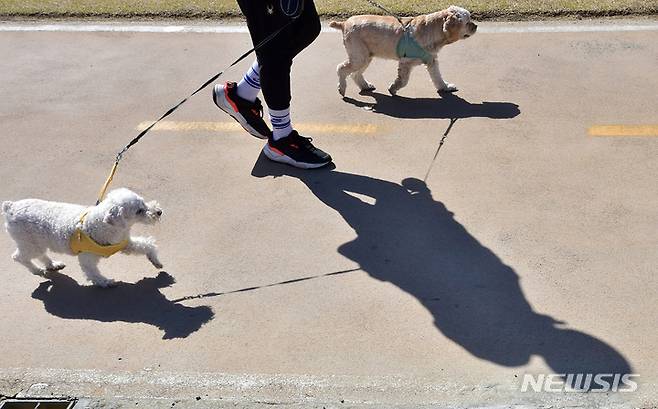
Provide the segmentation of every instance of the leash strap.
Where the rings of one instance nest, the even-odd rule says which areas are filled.
[[[120,158],[119,160],[118,156],[106,181],[100,191],[97,201],[96,200],[96,205],[98,205],[103,199],[109,186],[110,185],[117,170]]]
[[[459,118],[451,118],[450,123],[448,127],[444,133],[440,141],[432,161],[423,180],[423,182],[427,182],[427,180],[433,167],[433,166],[444,143],[454,124],[456,123]]]
[[[117,170],[119,163],[122,159],[123,155],[133,146],[139,142],[155,125],[170,115],[191,98],[212,83],[218,78],[227,70],[231,68],[243,60],[252,53],[258,50],[274,38],[293,23],[298,16],[292,18],[284,25],[272,33],[248,51],[243,54],[226,68],[213,76],[192,93],[167,111],[163,115],[142,131],[125,146],[116,156],[115,162],[107,179],[101,190],[98,198],[95,205],[97,205],[102,201],[109,186]]]
[[[139,142],[152,128],[175,111],[192,97],[212,83],[218,78],[227,70],[231,68],[243,60],[253,52],[258,50],[274,38],[281,32],[291,25],[299,16],[299,13],[293,17],[285,24],[260,42],[248,51],[243,54],[226,68],[213,76],[187,97],[164,113],[163,115],[142,131],[125,146],[116,156],[115,162],[99,194],[96,204],[97,205],[102,201],[108,188],[111,183],[124,154],[133,146]],[[373,0],[365,0],[369,3],[397,19],[406,32],[408,25],[404,24],[401,18]],[[289,7],[295,3],[295,1],[288,1],[288,8],[293,9],[295,7]],[[282,10],[286,1],[281,2]],[[303,9],[303,1],[299,0],[302,5]]]
[[[398,21],[405,30],[407,29],[407,25],[405,25],[400,17],[396,14],[390,11],[384,7],[380,4],[373,0],[366,0],[367,2],[383,11],[387,14],[397,19]]]

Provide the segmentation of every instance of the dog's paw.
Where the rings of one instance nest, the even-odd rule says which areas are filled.
[[[449,93],[458,91],[457,85],[449,83],[445,83],[444,87],[438,90],[439,93],[444,93],[448,92]]]
[[[59,271],[65,268],[66,266],[63,262],[55,261],[51,264],[51,265],[47,267],[47,271],[51,272],[54,271]]]
[[[376,87],[372,84],[371,83],[367,83],[366,87],[361,88],[361,92],[364,93],[371,92],[376,90]]]
[[[388,91],[392,96],[396,96],[399,89],[399,88],[396,87],[395,84],[391,84],[393,85],[389,86]]]
[[[147,256],[149,260],[153,265],[154,267],[158,269],[162,269],[163,267],[163,265],[159,260],[156,254],[150,254]]]

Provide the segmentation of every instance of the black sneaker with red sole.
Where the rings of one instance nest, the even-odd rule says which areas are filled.
[[[214,102],[218,107],[236,120],[247,132],[256,137],[262,139],[266,139],[273,135],[263,118],[263,107],[261,102],[258,98],[253,102],[247,100],[242,98],[237,95],[237,84],[234,82],[226,82],[224,85],[216,84],[213,89],[213,98]]]
[[[263,153],[270,159],[277,162],[288,164],[295,167],[305,169],[320,168],[332,162],[331,156],[325,152],[317,148],[311,143],[312,139],[301,136],[298,132],[293,130],[289,135],[276,141],[270,137],[267,144],[263,147]]]

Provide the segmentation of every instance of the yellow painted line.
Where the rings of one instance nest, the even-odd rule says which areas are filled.
[[[154,131],[174,131],[178,132],[193,131],[232,132],[242,131],[241,126],[236,122],[191,122],[169,121],[162,121],[153,128]],[[313,133],[356,134],[375,134],[379,129],[377,125],[369,124],[347,124],[325,123],[295,123],[295,128],[302,133]],[[143,130],[153,123],[146,121],[141,123],[137,126],[137,130]]]
[[[590,127],[588,132],[590,136],[605,137],[658,137],[658,125],[602,125],[598,126],[594,126]]]

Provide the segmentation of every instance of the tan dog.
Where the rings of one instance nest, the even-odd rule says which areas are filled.
[[[336,67],[339,79],[338,90],[341,95],[345,96],[347,76],[351,75],[359,88],[363,91],[375,90],[374,86],[365,80],[363,73],[374,57],[399,60],[398,76],[388,89],[393,96],[403,87],[407,85],[412,68],[424,63],[438,92],[456,92],[457,87],[444,81],[439,70],[437,54],[442,47],[475,34],[478,26],[471,21],[470,11],[459,7],[451,6],[445,10],[426,15],[402,19],[404,24],[409,24],[409,30],[419,46],[423,48],[426,59],[399,57],[398,45],[404,33],[404,29],[394,17],[367,15],[349,17],[345,22],[331,22],[330,27],[342,30],[344,45],[349,58]]]

